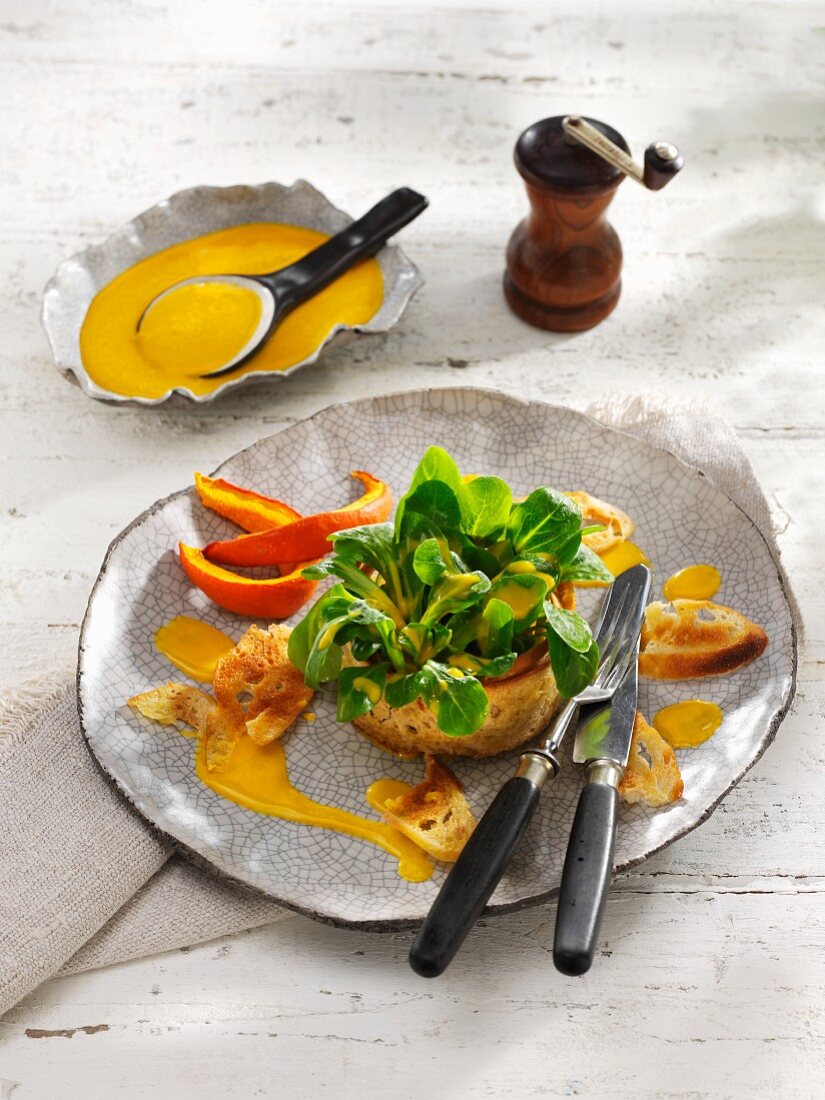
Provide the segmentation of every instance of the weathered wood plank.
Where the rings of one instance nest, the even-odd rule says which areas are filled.
[[[409,935],[374,936],[330,930],[298,919],[178,955],[51,983],[12,1012],[0,1026],[9,1068],[37,1096],[60,1074],[63,1082],[80,1083],[89,1100],[119,1095],[199,1097],[318,1094],[378,1100],[382,1096],[617,1096],[643,1100],[664,1097],[816,1096],[817,1078],[825,1068],[822,999],[825,897],[748,894],[640,895],[621,890],[609,901],[603,953],[586,979],[566,980],[551,970],[552,908],[506,916],[473,933],[462,955],[443,979],[426,984],[405,967]],[[104,1024],[107,1030],[30,1039],[25,1029],[50,1032]],[[114,975],[129,986],[129,999],[112,997]]]

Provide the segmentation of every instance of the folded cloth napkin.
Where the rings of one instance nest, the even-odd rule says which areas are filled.
[[[263,897],[220,878],[175,854],[173,845],[136,814],[98,770],[87,749],[80,730],[71,671],[59,677],[24,686],[0,698],[0,1015],[47,978],[180,947],[291,916],[288,912]],[[587,412],[608,424],[645,438],[700,469],[751,516],[778,555],[770,508],[733,430],[712,414],[678,414],[657,398],[638,398],[601,401]]]

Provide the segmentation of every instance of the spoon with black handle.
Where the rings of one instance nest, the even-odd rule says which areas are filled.
[[[176,282],[152,299],[139,319],[137,327],[139,331],[148,314],[161,300],[184,286],[209,283],[221,283],[237,286],[253,292],[260,301],[261,315],[254,331],[242,348],[229,361],[201,376],[205,378],[219,377],[230,373],[240,367],[270,338],[285,315],[298,305],[315,295],[360,261],[377,253],[388,239],[422,213],[428,205],[428,198],[405,186],[395,191],[380,201],[362,217],[289,266],[267,274],[229,274],[199,275]]]

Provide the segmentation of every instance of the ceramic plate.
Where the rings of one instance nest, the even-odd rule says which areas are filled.
[[[475,390],[442,390],[411,393],[334,406],[237,454],[219,469],[228,479],[286,500],[305,513],[336,505],[353,492],[347,471],[364,467],[387,479],[398,496],[405,488],[420,455],[433,442],[448,447],[464,471],[500,474],[519,495],[540,484],[585,489],[624,508],[637,522],[636,540],[648,554],[655,570],[654,597],[669,574],[692,562],[714,562],[724,575],[719,598],[766,627],[771,642],[761,659],[725,678],[672,684],[641,681],[640,707],[647,717],[663,705],[699,694],[722,705],[725,723],[709,743],[680,755],[686,797],[662,811],[622,805],[616,856],[619,869],[633,865],[698,825],[760,755],[773,736],[792,696],[796,653],[792,614],[768,546],[750,520],[706,478],[667,453],[570,410]],[[249,623],[211,605],[184,577],[175,552],[179,539],[196,546],[237,533],[235,527],[201,507],[192,488],[156,503],[113,542],[94,589],[82,631],[79,660],[79,701],[84,731],[95,758],[142,814],[182,846],[227,874],[304,913],[336,924],[389,928],[422,919],[444,877],[443,868],[427,883],[411,884],[397,877],[396,861],[374,846],[342,835],[261,816],[223,800],[199,782],[193,772],[193,742],[139,717],[123,704],[129,696],[180,676],[153,648],[153,633],[176,614],[196,615],[239,639]],[[285,739],[291,781],[312,798],[367,815],[364,793],[370,782],[385,775],[416,783],[421,775],[421,763],[396,761],[335,720],[334,690],[314,699],[315,724],[299,721]],[[538,901],[556,890],[582,776],[570,760],[567,740],[561,775],[545,794],[527,838],[492,900],[492,910],[502,910]],[[503,781],[512,774],[516,753],[477,762],[455,760],[475,814],[482,813]]]
[[[300,180],[289,186],[271,182],[253,186],[197,187],[178,192],[133,219],[100,244],[88,248],[63,262],[44,290],[42,318],[57,367],[92,398],[124,404],[159,405],[169,401],[202,403],[261,379],[278,380],[316,361],[331,341],[348,332],[367,333],[385,332],[395,325],[423,281],[419,272],[397,244],[384,246],[376,256],[385,283],[381,307],[368,321],[356,326],[337,325],[310,356],[286,369],[253,371],[232,377],[208,394],[196,395],[184,387],[171,390],[159,398],[126,397],[99,387],[86,372],[80,353],[80,329],[93,297],[115,277],[139,261],[177,243],[214,231],[254,222],[279,222],[304,226],[333,235],[353,221],[307,181]]]

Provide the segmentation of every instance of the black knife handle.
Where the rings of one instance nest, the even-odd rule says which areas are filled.
[[[482,912],[511,859],[538,804],[541,787],[530,779],[517,775],[508,780],[502,787],[475,829],[445,881],[422,926],[411,949],[409,959],[412,970],[424,977],[437,977],[446,969]]]
[[[588,781],[580,797],[571,833],[564,865],[557,911],[553,956],[556,968],[566,975],[579,976],[587,972],[592,964],[611,878],[617,827],[618,794],[615,784],[606,777],[606,781]],[[611,777],[618,783],[618,775],[614,772]]]

